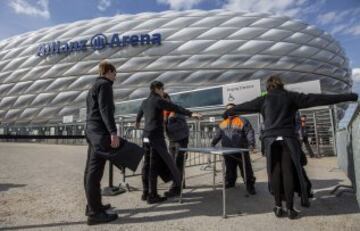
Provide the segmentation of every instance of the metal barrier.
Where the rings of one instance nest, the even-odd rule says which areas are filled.
[[[331,193],[335,193],[339,188],[345,188],[345,190],[339,192],[336,196],[340,196],[343,192],[357,193],[357,199],[360,206],[360,143],[359,145],[360,137],[360,105],[357,103],[357,108],[354,113],[347,127],[336,132],[336,141],[337,155],[338,165],[341,170],[345,172],[345,173],[351,181],[351,185],[340,185],[334,188],[334,189]]]

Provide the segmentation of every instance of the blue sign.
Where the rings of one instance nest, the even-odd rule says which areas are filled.
[[[68,42],[64,42],[56,41],[43,44],[39,45],[37,52],[37,56],[42,57],[59,54],[68,54],[79,51],[85,51],[89,48],[96,50],[101,50],[107,47],[112,48],[124,48],[128,46],[134,46],[132,47],[147,45],[161,45],[161,34],[157,33],[153,34],[127,35],[122,36],[116,33],[109,37],[101,33],[94,35],[90,40],[83,40]]]

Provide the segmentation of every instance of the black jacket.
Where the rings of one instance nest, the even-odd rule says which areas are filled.
[[[166,124],[166,133],[170,141],[179,141],[185,139],[189,137],[189,130],[185,116],[181,114],[175,114],[177,115],[171,117],[167,119]]]
[[[297,110],[304,108],[308,108],[318,106],[334,104],[349,101],[357,101],[358,95],[353,93],[349,94],[326,95],[324,94],[305,94],[283,90],[277,89],[269,91],[267,95],[259,97],[255,99],[236,106],[228,110],[224,113],[224,117],[241,113],[261,113],[264,119],[265,128],[264,129],[263,137],[275,137],[279,136],[292,137],[296,137],[295,120]]]
[[[222,147],[226,147],[243,148],[255,147],[255,134],[251,124],[246,118],[240,117],[236,117],[234,118],[239,119],[244,122],[239,126],[225,120],[220,123],[215,135],[211,143],[212,146],[214,146],[221,140]]]
[[[86,102],[87,106],[87,116],[86,118],[87,128],[96,128],[97,132],[109,134],[113,133],[117,133],[117,128],[115,123],[114,116],[115,109],[113,97],[112,81],[107,79],[104,77],[98,77],[95,81],[94,85],[90,89],[88,93]]]
[[[159,95],[155,93],[151,93],[149,97],[143,101],[136,118],[136,122],[139,123],[144,115],[145,119],[144,135],[151,137],[158,137],[156,136],[164,137],[164,122],[163,111],[165,110],[172,111],[176,113],[183,114],[191,117],[192,112],[177,105],[162,99]]]

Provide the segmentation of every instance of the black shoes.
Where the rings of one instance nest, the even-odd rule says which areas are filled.
[[[94,225],[99,224],[108,223],[117,219],[118,217],[118,215],[116,214],[109,214],[105,212],[103,212],[90,216],[88,216],[87,223],[87,225]]]
[[[247,187],[247,192],[251,195],[255,195],[256,194],[256,190],[255,189],[254,184],[249,184],[251,185],[247,185],[246,189]]]
[[[150,204],[160,203],[167,200],[167,198],[166,197],[162,197],[158,195],[149,195],[147,198],[147,203]]]
[[[301,199],[301,206],[304,207],[308,208],[312,205],[311,204],[309,200],[305,200]]]
[[[298,216],[298,212],[293,209],[288,209],[287,212],[288,218],[292,220],[297,218]]]
[[[111,208],[111,204],[106,204],[102,206],[102,209],[105,211]]]
[[[276,206],[273,209],[273,211],[276,217],[280,218],[284,216],[284,212],[285,212],[282,207]],[[297,218],[298,216],[298,212],[296,210],[292,209],[287,209],[287,214],[288,218],[292,220]]]
[[[168,198],[175,197],[180,195],[180,189],[176,188],[171,188],[170,190],[164,193],[164,196]]]
[[[102,205],[101,208],[104,212],[105,211],[111,208],[112,207],[111,204],[104,204],[106,205]],[[86,216],[90,216],[89,209],[89,208],[87,205],[86,208],[85,214]]]
[[[273,209],[275,216],[279,218],[283,216],[284,209],[283,211],[282,207],[275,206]]]

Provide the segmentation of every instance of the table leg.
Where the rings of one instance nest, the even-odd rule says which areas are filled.
[[[217,189],[215,187],[216,170],[216,155],[213,155],[213,190]]]
[[[179,203],[181,204],[182,202],[183,188],[185,180],[185,168],[186,160],[184,155],[184,159],[184,160],[182,168],[183,168],[182,177],[181,185],[180,188],[180,192]],[[186,154],[184,153],[185,156]]]
[[[223,184],[223,218],[226,218],[227,217],[226,212],[226,189],[225,184],[226,186],[225,175],[225,159],[223,155],[222,158],[222,168]]]
[[[243,180],[246,187],[247,184],[247,174],[245,160],[244,152],[241,153],[242,158],[243,172],[244,178]]]

